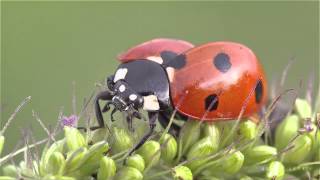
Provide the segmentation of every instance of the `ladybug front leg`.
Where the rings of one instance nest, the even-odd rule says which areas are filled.
[[[144,135],[141,139],[134,147],[129,153],[129,155],[130,155],[142,146],[148,139],[152,134],[153,133],[156,126],[156,122],[158,118],[159,114],[159,112],[157,111],[150,111],[149,113],[148,111],[149,127],[150,128],[148,133]]]
[[[99,101],[100,100],[106,100],[104,101],[111,100],[113,96],[113,94],[109,91],[102,91],[104,92],[100,92],[96,97],[95,102],[95,112],[99,127],[101,128],[105,127],[104,121],[100,106]],[[104,110],[108,109],[109,108],[104,108]]]

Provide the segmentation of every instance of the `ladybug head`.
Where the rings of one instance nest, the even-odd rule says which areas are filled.
[[[129,85],[129,84],[122,80],[118,80],[117,82],[113,83],[108,82],[108,87],[111,92],[112,92],[112,97],[113,95],[111,102],[115,107],[116,109],[120,111],[124,111],[137,110],[143,106],[143,97],[134,91]]]

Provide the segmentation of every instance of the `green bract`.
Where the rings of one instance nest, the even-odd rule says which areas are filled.
[[[191,171],[188,167],[184,166],[178,166],[174,168],[173,169],[172,173],[173,175],[173,179],[176,180],[192,180],[193,178],[192,172]]]

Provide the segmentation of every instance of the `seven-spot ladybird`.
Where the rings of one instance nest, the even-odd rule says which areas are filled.
[[[134,148],[131,152],[133,152],[143,144],[151,135],[155,127],[157,118],[162,126],[166,126],[169,121],[169,117],[175,108],[177,111],[177,115],[188,118],[207,121],[228,120],[235,119],[242,113],[243,117],[247,117],[259,111],[261,107],[266,100],[267,88],[267,82],[262,68],[255,54],[248,48],[242,44],[231,42],[212,42],[195,47],[190,43],[185,41],[172,39],[155,39],[136,46],[117,57],[122,62],[117,69],[114,75],[107,78],[108,91],[104,91],[98,94],[96,98],[95,107],[97,119],[100,127],[104,126],[102,114],[110,109],[109,105],[111,104],[115,107],[111,114],[117,111],[126,112],[127,120],[130,123],[133,117],[141,119],[140,109],[148,111],[150,130]],[[99,100],[104,100],[108,101],[101,113]],[[177,129],[177,125],[173,124],[172,128]]]

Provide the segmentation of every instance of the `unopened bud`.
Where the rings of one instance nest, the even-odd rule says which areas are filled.
[[[295,109],[300,117],[300,118],[304,119],[306,118],[310,118],[312,114],[311,107],[307,100],[302,99],[298,98],[297,98],[295,102]]]
[[[291,115],[287,117],[286,117],[279,125],[276,130],[275,137],[275,145],[277,149],[282,150],[286,147],[289,143],[297,134],[300,126],[299,121],[299,117],[296,115]]]
[[[14,177],[18,177],[18,167],[17,167],[13,165],[8,165],[4,167],[3,166],[2,172],[3,170],[3,175],[6,176]]]
[[[218,162],[217,169],[221,169],[222,171],[230,174],[234,174],[240,170],[242,166],[244,161],[244,157],[242,153],[239,151],[234,151],[236,152],[231,152],[231,154],[230,155],[226,155],[226,157],[221,159],[222,160]]]
[[[191,171],[188,167],[184,166],[175,166],[177,167],[173,168],[173,179],[176,180],[191,180],[193,179],[193,175]]]
[[[104,153],[108,151],[109,150],[109,146],[107,142],[105,141],[101,141],[91,146],[87,152],[85,153],[83,157],[79,163],[80,168],[79,169],[80,173],[83,175],[89,175],[96,172],[99,166],[100,161],[104,155]]]
[[[90,140],[93,144],[100,141],[107,140],[109,133],[109,132],[108,128],[104,127],[106,128],[100,128],[93,131],[91,135]]]
[[[99,180],[108,180],[112,179],[115,175],[116,171],[116,165],[113,159],[110,158],[105,156],[100,161],[100,167],[98,171],[97,178]]]
[[[118,180],[142,180],[143,178],[143,176],[141,172],[135,168],[131,167],[127,167],[126,166],[122,167],[119,171],[120,172],[117,172],[115,179]]]
[[[309,153],[310,153],[312,146],[312,141],[310,137],[307,135],[306,134],[299,136],[293,143],[294,147],[288,150],[289,151],[284,152],[283,158],[283,162],[285,163],[292,164],[298,164],[302,162],[303,160],[307,158]]]
[[[277,161],[274,161],[270,163],[266,171],[266,177],[271,180],[279,180],[283,179],[283,177],[285,174],[285,168],[283,164],[281,162]]]
[[[129,135],[125,129],[122,129],[115,127],[113,129],[113,136],[110,136],[114,138],[111,142],[113,142],[113,143],[111,147],[112,154],[115,154],[123,151],[128,150],[133,147],[133,142],[131,136],[129,136]]]
[[[182,155],[186,154],[191,146],[199,140],[200,136],[200,122],[198,121],[192,120],[188,120],[183,126],[180,132],[179,136],[179,140],[181,144],[182,151]]]
[[[129,156],[126,162],[127,166],[129,166],[137,169],[141,172],[143,172],[145,168],[145,164],[144,160],[142,156],[138,154],[134,154],[136,155]]]
[[[79,164],[85,154],[86,154],[87,150],[86,148],[81,148],[68,154],[66,160],[66,169],[65,167],[66,174],[67,172],[71,172],[73,171],[79,167]]]
[[[48,163],[47,168],[48,166],[48,172],[49,172],[54,175],[61,175],[65,167],[65,160],[63,154],[59,152],[54,152],[50,157]]]
[[[158,142],[152,140],[145,142],[142,146],[142,147],[137,150],[137,153],[143,157],[146,167],[152,166],[158,163],[160,159],[161,154],[160,149],[160,144]]]
[[[277,154],[277,149],[273,147],[266,145],[258,145],[260,146],[256,146],[250,149],[248,149],[244,152],[245,158],[245,165],[263,164],[268,162],[273,159],[274,159]]]
[[[66,126],[64,126],[64,130],[65,134],[66,142],[69,149],[70,150],[76,150],[82,147],[86,147],[86,145],[85,140],[83,136],[78,129],[72,127]]]
[[[0,135],[0,155],[1,155],[4,145],[5,138],[3,137],[5,136]]]
[[[193,145],[190,149],[187,155],[187,160],[190,161],[187,165],[191,170],[194,170],[208,161],[208,160],[207,156],[212,154],[216,152],[218,149],[218,145],[212,141],[212,137],[208,136],[204,138],[203,138]]]
[[[246,140],[251,140],[255,138],[257,134],[257,124],[250,120],[247,120],[240,122],[239,129],[240,135]]]
[[[16,180],[16,178],[8,176],[0,176],[0,180]]]
[[[178,149],[176,140],[175,139],[172,135],[168,134],[165,134],[161,140],[160,138],[161,150],[161,159],[168,163],[172,162],[175,157],[176,157]]]
[[[215,124],[217,123],[205,123],[203,131],[203,136],[201,137],[211,137],[211,139],[213,143],[218,145],[220,141],[220,132],[219,127]]]

